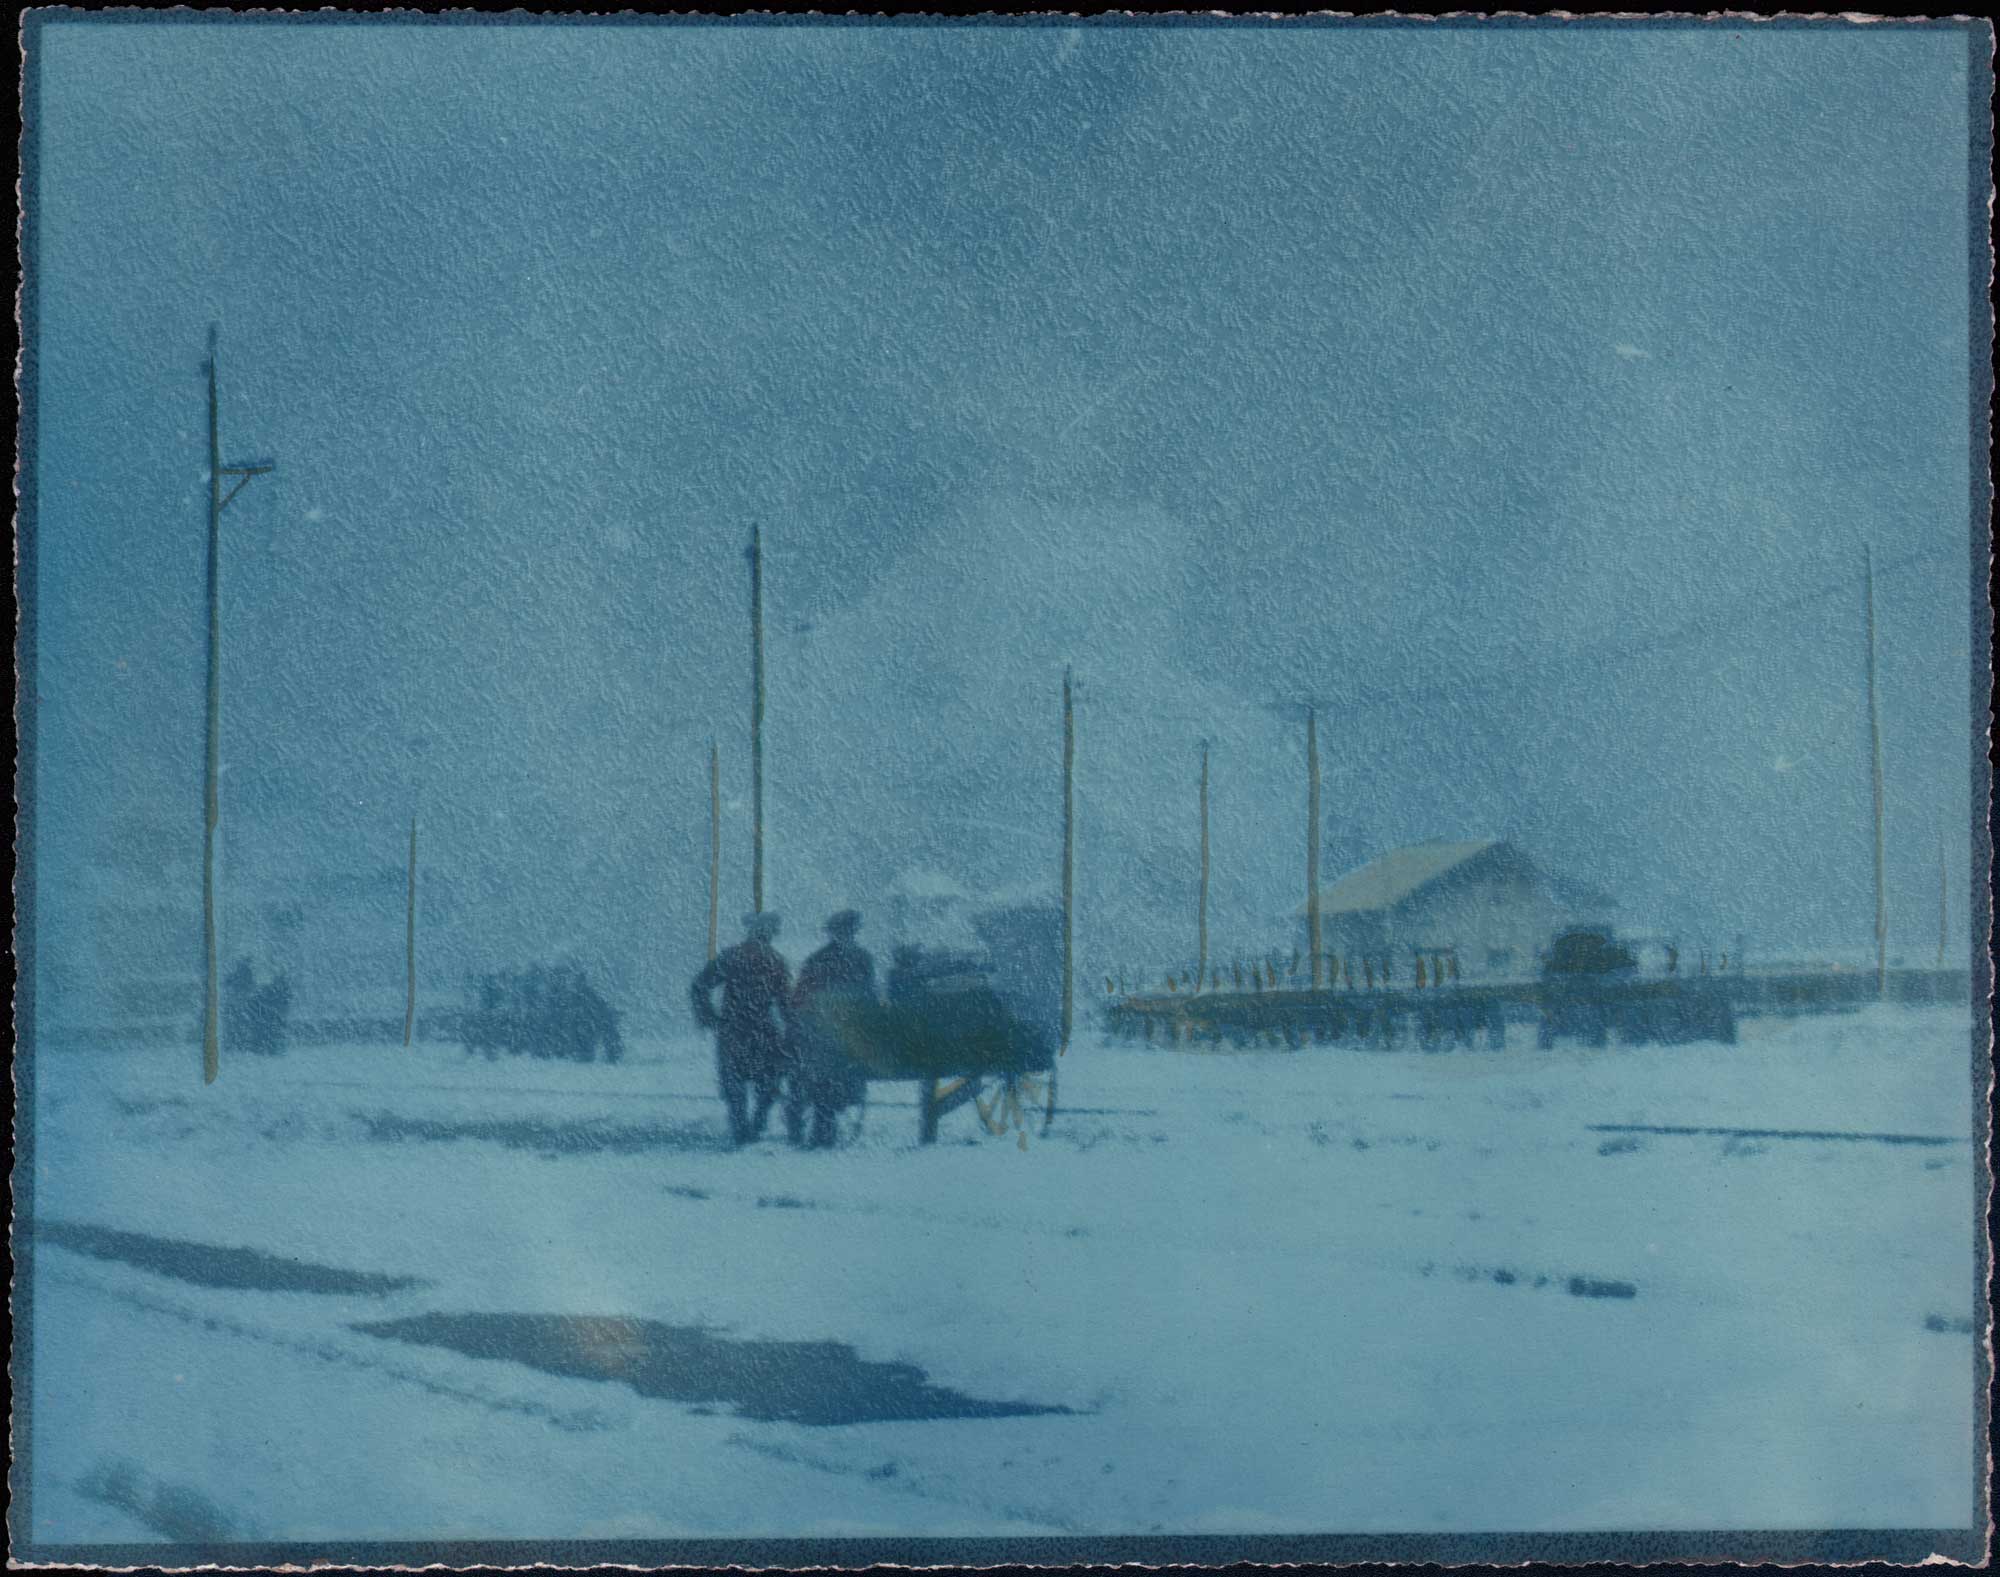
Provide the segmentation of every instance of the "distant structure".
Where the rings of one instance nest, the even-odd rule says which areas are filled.
[[[46,1016],[56,1041],[113,1044],[182,1044],[203,1031],[204,990],[198,879],[199,847],[157,816],[125,815],[114,819],[67,876],[64,908],[51,914],[42,942]],[[231,882],[227,963],[248,959],[261,977],[282,971],[291,987],[293,1026],[309,1038],[317,1026],[334,1035],[355,1024],[388,1038],[407,1018],[409,873],[405,864],[385,862],[352,870],[304,870],[258,878],[242,872]],[[461,903],[450,875],[426,873],[420,901],[427,936],[439,938],[418,960],[417,980],[427,1002],[456,999],[461,983],[448,940],[460,921]]]
[[[120,1039],[127,1042],[180,1043],[200,1034],[203,1005],[203,964],[197,847],[162,819],[128,815],[113,818],[64,877],[62,903],[46,905],[40,917],[37,966],[42,999],[38,1006],[48,1041]]]
[[[1031,895],[1004,898],[974,913],[970,919],[991,969],[991,985],[1012,1014],[1042,1031],[1054,1046],[1063,1033],[1061,991],[1063,955],[1063,915],[1060,905]]]
[[[1501,840],[1438,841],[1394,849],[1320,890],[1322,945],[1328,958],[1391,954],[1400,975],[1412,951],[1433,954],[1452,949],[1465,975],[1506,975],[1533,970],[1539,953],[1559,930],[1571,925],[1609,922],[1616,901],[1601,891],[1544,870],[1513,844]],[[1307,912],[1303,905],[1297,912],[1299,941],[1305,943]]]

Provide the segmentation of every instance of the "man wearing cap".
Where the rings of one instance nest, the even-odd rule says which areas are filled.
[[[795,1144],[804,1138],[809,1147],[832,1147],[836,1113],[865,1099],[865,1075],[843,1046],[836,1013],[826,1011],[837,1000],[874,1002],[875,973],[873,957],[853,940],[861,925],[861,914],[850,908],[835,913],[825,924],[830,940],[802,966],[791,1000],[795,1050],[792,1077],[786,1089],[787,1133]],[[804,1112],[808,1104],[812,1111],[811,1133],[805,1136]]]
[[[787,1038],[789,969],[772,944],[782,922],[775,913],[754,913],[745,917],[746,939],[722,951],[695,977],[690,994],[695,1019],[705,1029],[716,1030],[719,1085],[727,1111],[732,1142],[739,1147],[760,1136],[778,1095]],[[723,991],[719,1013],[712,999],[718,985]],[[756,1100],[754,1116],[749,1109],[749,1094],[754,1086]]]

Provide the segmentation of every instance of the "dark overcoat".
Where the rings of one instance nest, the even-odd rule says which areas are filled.
[[[718,1033],[718,1056],[726,1068],[747,1077],[760,1077],[777,1068],[783,1058],[789,999],[789,970],[783,958],[768,942],[753,938],[725,949],[696,976],[689,993],[696,1022]],[[723,997],[718,1012],[713,995],[719,986]]]

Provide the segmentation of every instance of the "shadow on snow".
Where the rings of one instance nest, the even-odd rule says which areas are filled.
[[[342,1295],[379,1296],[425,1284],[417,1278],[344,1270],[242,1248],[224,1248],[192,1241],[168,1239],[81,1223],[42,1221],[34,1227],[39,1239],[98,1259],[119,1261],[178,1280],[213,1288]]]
[[[393,1321],[357,1324],[354,1329],[380,1337],[448,1349],[474,1357],[512,1361],[565,1377],[624,1382],[644,1397],[695,1404],[733,1403],[739,1415],[754,1420],[824,1426],[888,1421],[1012,1417],[1071,1413],[1068,1407],[984,1400],[929,1384],[924,1371],[912,1364],[863,1362],[845,1343],[734,1339],[706,1329],[632,1318],[561,1315],[427,1314]]]

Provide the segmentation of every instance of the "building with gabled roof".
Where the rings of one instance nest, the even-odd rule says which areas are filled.
[[[1516,846],[1501,839],[1435,840],[1392,850],[1320,890],[1322,948],[1327,955],[1406,957],[1412,953],[1453,953],[1465,975],[1499,975],[1529,972],[1552,937],[1567,926],[1607,921],[1616,901],[1589,885],[1546,871]],[[1305,936],[1306,909],[1296,911],[1301,939]]]

